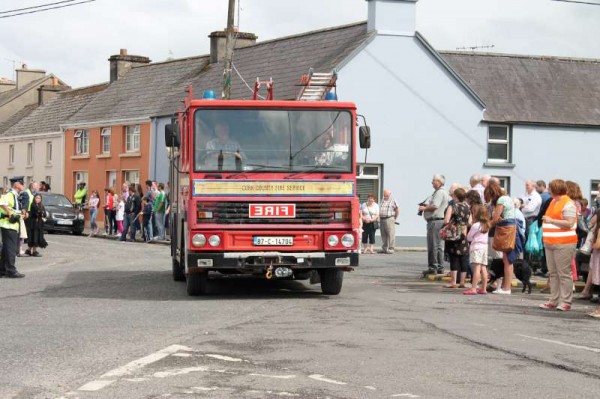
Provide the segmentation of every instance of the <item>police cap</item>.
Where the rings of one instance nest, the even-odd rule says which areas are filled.
[[[24,176],[14,176],[9,179],[10,183],[13,184],[17,182],[24,184]]]

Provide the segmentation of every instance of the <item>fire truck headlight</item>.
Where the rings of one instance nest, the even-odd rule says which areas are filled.
[[[355,241],[354,235],[350,234],[344,234],[342,237],[341,242],[344,247],[349,248],[353,246]]]
[[[207,211],[199,211],[198,214],[197,213],[199,219],[212,219],[213,217],[213,212]]]
[[[329,235],[327,241],[329,246],[334,247],[338,245],[339,241],[338,237],[335,235]]]
[[[192,245],[196,247],[202,247],[206,245],[206,237],[202,234],[195,234],[192,239]]]
[[[215,247],[219,245],[221,240],[219,236],[217,235],[211,235],[209,238],[208,243],[209,241],[210,246]]]

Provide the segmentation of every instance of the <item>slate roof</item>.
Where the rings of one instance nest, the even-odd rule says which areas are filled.
[[[482,98],[486,105],[484,116],[485,121],[496,122],[595,126],[600,126],[600,60],[480,53],[448,52],[439,52],[442,56],[473,90]]]
[[[60,125],[100,93],[108,87],[107,83],[103,84],[69,90],[62,91],[51,101],[39,107],[3,133],[2,137],[11,137],[29,134],[59,132],[61,131]]]
[[[23,107],[20,111],[10,116],[6,121],[0,123],[0,137],[10,128],[24,118],[30,114],[38,107],[37,103]]]
[[[185,89],[189,86],[191,79],[200,73],[208,62],[208,56],[202,56],[149,64],[135,67],[126,73],[124,77],[110,84],[108,88],[91,101],[76,114],[66,122],[66,125],[75,125],[79,123],[91,123],[99,121],[108,121],[147,118],[157,115],[166,98],[176,93],[179,99],[178,104],[185,96]],[[172,114],[177,107],[173,107]]]
[[[311,67],[317,72],[330,72],[337,67],[349,56],[369,39],[373,35],[368,33],[366,21],[353,24],[309,32],[262,42],[235,50],[233,62],[234,66],[251,88],[248,88],[235,71],[232,72],[231,99],[252,99],[254,83],[257,77],[264,81],[272,77],[274,82],[274,98],[282,100],[295,99],[299,89],[298,85],[301,75],[307,74]],[[206,71],[193,80],[194,97],[198,98],[205,89],[214,90],[219,97],[222,89],[224,61],[207,65]],[[167,115],[180,108],[178,104],[184,96],[178,94],[166,101],[161,111],[161,115]],[[261,88],[261,95],[266,95],[266,89]]]
[[[0,93],[0,107],[22,94],[42,84],[45,81],[50,80],[56,75],[51,74],[43,77],[30,82],[21,88],[19,89],[15,89],[9,90],[5,92]],[[58,79],[58,83],[62,85],[66,84],[62,80]]]

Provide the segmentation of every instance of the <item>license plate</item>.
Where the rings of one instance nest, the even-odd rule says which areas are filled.
[[[293,237],[278,237],[272,236],[268,237],[260,236],[255,236],[253,239],[254,245],[259,246],[293,246]]]
[[[58,220],[57,223],[59,225],[72,225],[73,223],[73,221],[71,220]]]

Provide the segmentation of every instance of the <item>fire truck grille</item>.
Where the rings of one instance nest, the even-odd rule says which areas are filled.
[[[240,224],[285,224],[296,225],[300,224],[305,225],[339,223],[346,223],[350,221],[350,202],[296,202],[296,214],[294,218],[258,218],[249,216],[249,202],[203,202],[197,204],[197,219],[198,223]],[[267,203],[275,206],[279,202],[260,202],[263,204]]]

